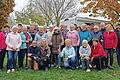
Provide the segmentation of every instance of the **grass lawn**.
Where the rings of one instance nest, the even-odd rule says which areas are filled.
[[[113,57],[115,57],[114,60],[115,58],[114,63],[114,68],[115,66],[114,70],[103,70],[100,72],[99,72],[95,70],[90,71],[92,72],[87,73],[83,70],[79,69],[73,70],[69,70],[61,69],[51,68],[48,72],[42,71],[27,70],[23,69],[18,69],[16,72],[7,74],[6,71],[6,69],[3,70],[3,72],[0,72],[0,80],[120,80],[120,67],[116,67],[117,63],[116,65],[117,61],[116,63],[116,56]],[[6,59],[5,62],[6,64]]]

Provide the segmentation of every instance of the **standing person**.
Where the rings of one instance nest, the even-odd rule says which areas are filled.
[[[1,29],[0,30],[0,72],[3,68],[4,60],[6,52],[6,42],[5,44],[6,39],[6,35],[3,29],[5,28]]]
[[[92,38],[97,38],[102,45],[103,45],[103,38],[102,31],[101,33],[98,25],[95,25],[92,32],[91,33]]]
[[[58,63],[59,65],[59,60],[58,56],[60,52],[61,48],[61,47],[64,43],[64,40],[62,35],[60,31],[56,26],[54,29],[54,30],[51,41],[52,41],[52,49],[53,61],[53,65],[57,67],[59,66]]]
[[[106,24],[103,22],[101,22],[100,25],[100,30],[101,28],[100,33],[101,31],[103,35],[106,30]]]
[[[32,38],[29,32],[28,31],[26,26],[25,25],[22,29],[23,33],[22,31],[20,34],[22,40],[22,44],[20,48],[20,53],[18,55],[18,62],[19,68],[22,68],[23,66],[25,56],[25,54],[27,59],[27,51],[31,43],[32,39]],[[27,61],[26,63],[26,68],[27,66]]]
[[[80,46],[82,46],[82,42],[83,40],[87,40],[88,42],[89,43],[92,39],[92,35],[91,37],[90,31],[87,30],[87,25],[86,24],[82,24],[81,29],[83,29],[79,32],[80,40]]]
[[[65,42],[65,46],[60,54],[60,57],[62,57],[64,62],[64,66],[65,68],[69,68],[74,69],[76,67],[75,64],[75,57],[76,55],[75,50],[72,46],[71,44],[71,40],[70,39],[66,39]]]
[[[30,33],[33,40],[34,40],[36,32],[36,25],[32,24],[30,26],[29,34]]]
[[[39,29],[39,30],[36,34],[34,39],[37,43],[37,46],[41,46],[39,44],[42,38],[45,38],[48,42],[48,36],[46,32],[45,34],[45,31],[44,26],[40,26]]]
[[[18,33],[20,34],[22,31],[22,26],[23,28],[22,24],[18,24]]]
[[[120,24],[118,24],[117,27],[116,31],[118,39],[117,52],[117,61],[120,68]]]
[[[50,29],[47,33],[49,40],[48,41],[48,45],[50,48],[51,53],[52,53],[52,41],[51,41],[54,30],[54,25],[50,25]],[[51,54],[50,56],[50,64],[52,64],[53,61],[52,60],[53,56]],[[51,66],[52,66],[53,65],[51,65]]]
[[[106,33],[105,31],[103,37],[104,35],[104,46],[105,50],[108,55],[107,57],[109,65],[107,66],[110,68],[112,68],[113,63],[113,59],[114,51],[116,48],[118,43],[118,39],[116,33],[115,33],[112,25],[111,24],[107,24],[106,27]],[[110,58],[110,59],[109,60],[109,58]]]
[[[79,57],[77,51],[78,53],[78,48],[80,40],[78,32],[75,30],[75,26],[73,25],[71,25],[70,28],[71,31],[68,32],[66,36],[67,38],[71,40],[72,43],[71,43],[75,50],[76,56],[76,65],[78,68],[78,59]]]
[[[101,44],[100,44],[98,39],[94,38],[93,41],[93,43],[91,47],[91,60],[93,65],[95,65],[97,70],[100,70],[104,68],[105,67],[106,68],[108,66],[107,61],[107,55],[103,48]]]
[[[85,72],[90,72],[89,64],[90,62],[89,63],[91,54],[91,49],[89,45],[87,40],[83,40],[82,45],[79,50],[80,58],[81,56],[82,69],[85,69],[87,71]]]
[[[5,50],[8,50],[8,69],[7,73],[10,73],[11,71],[14,72],[16,68],[16,65],[17,55],[22,42],[20,34],[17,33],[17,26],[13,26],[12,28],[12,32],[10,32],[7,36],[6,41],[7,49]]]

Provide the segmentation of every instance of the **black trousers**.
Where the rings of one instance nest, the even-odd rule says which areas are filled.
[[[107,58],[103,56],[98,57],[94,58],[92,64],[96,65],[96,69],[99,70],[100,70],[107,67]]]
[[[1,49],[0,56],[0,69],[2,69],[3,68],[4,60],[6,52],[6,49]]]
[[[114,55],[114,49],[112,48],[110,49],[105,49],[105,53],[106,52],[108,56],[107,57],[107,65],[108,63],[111,67],[113,65]]]
[[[19,69],[21,67],[25,67],[23,66],[24,62],[25,54],[26,56],[26,68],[27,66],[27,49],[21,49],[18,53],[18,63]]]

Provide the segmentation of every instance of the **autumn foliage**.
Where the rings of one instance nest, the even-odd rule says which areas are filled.
[[[0,0],[0,28],[4,27],[6,24],[7,26],[9,14],[12,12],[13,12],[13,7],[15,6],[14,1],[15,0]]]
[[[102,16],[106,18],[111,19],[112,22],[119,22],[120,20],[120,4],[119,0],[84,0],[83,3],[88,5],[86,6],[82,9],[82,12],[86,13],[88,12],[93,13],[89,15],[91,16],[96,16],[94,17],[98,16]]]

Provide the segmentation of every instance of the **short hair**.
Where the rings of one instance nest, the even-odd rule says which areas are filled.
[[[67,39],[66,38],[65,43],[69,41],[70,43],[71,41],[71,39]]]
[[[82,43],[87,43],[88,45],[88,41],[87,40],[83,40]]]
[[[92,41],[94,41],[99,42],[99,41],[97,38],[93,38]]]

